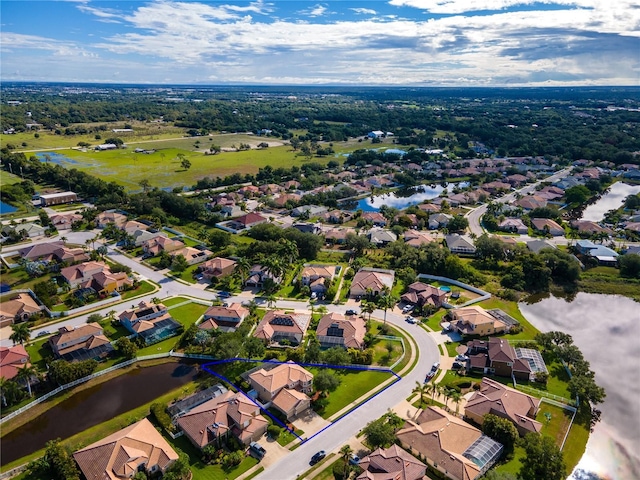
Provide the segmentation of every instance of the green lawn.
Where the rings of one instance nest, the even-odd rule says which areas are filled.
[[[294,441],[299,439],[295,435],[287,430],[283,429],[279,436],[278,435],[277,441],[281,446],[285,446]],[[300,437],[304,436],[304,431],[296,428],[295,433]]]
[[[126,328],[119,324],[114,326],[109,319],[105,319],[99,322],[100,325],[103,329],[105,335],[112,341],[114,341],[124,336],[130,335],[130,332]]]
[[[52,357],[53,353],[51,349],[48,345],[48,338],[41,338],[26,344],[25,347],[28,353],[32,364],[41,371],[46,371],[46,362],[45,360]]]
[[[208,306],[193,302],[181,306],[170,308],[169,312],[174,319],[182,324],[187,329],[201,317],[208,308]]]
[[[456,350],[456,349],[460,344],[462,342],[456,342],[447,341],[444,345],[446,349],[449,356],[455,358],[458,354]]]
[[[174,273],[172,274],[174,275],[178,278],[189,283],[194,284],[198,281],[194,278],[194,274],[197,269],[198,269],[199,265],[194,265],[190,266],[182,272],[178,274]]]
[[[55,276],[51,273],[48,273],[40,277],[34,278],[30,277],[24,268],[20,267],[6,272],[2,274],[2,282],[8,284],[12,290],[21,289],[33,289],[33,286],[37,283],[50,281]]]
[[[331,392],[328,397],[328,403],[321,415],[325,419],[330,417],[391,377],[390,373],[375,371],[363,371],[339,370],[329,369],[330,372],[334,374],[341,380],[340,384],[335,391]],[[312,373],[316,374],[319,372],[319,368],[308,368]]]
[[[541,433],[554,438],[556,444],[560,447],[568,429],[569,428],[573,412],[559,407],[546,402],[542,402],[538,413],[535,419],[542,424],[542,428]]]
[[[505,338],[510,339],[530,339],[532,340],[539,331],[532,324],[527,321],[520,311],[516,302],[513,302],[500,299],[496,297],[493,297],[478,304],[485,309],[500,309],[515,319],[519,321],[523,329],[521,332],[513,335],[509,334]]]
[[[186,301],[190,301],[190,299],[186,297],[174,297],[167,299],[162,301],[162,302],[166,307],[170,307],[177,304],[182,303]]]
[[[144,280],[139,283],[138,289],[125,291],[120,295],[123,300],[131,299],[130,298],[144,295],[153,292],[156,288],[156,286],[148,281]]]
[[[398,340],[379,339],[374,346],[374,357],[373,364],[376,365],[387,366],[393,364],[401,355],[403,350],[402,347],[402,343]],[[387,344],[390,341],[391,352],[388,351]]]

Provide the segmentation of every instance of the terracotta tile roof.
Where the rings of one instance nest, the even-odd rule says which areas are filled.
[[[298,404],[310,400],[308,396],[304,393],[298,391],[294,389],[283,388],[278,392],[272,400],[272,404],[280,410],[284,412],[289,412]]]
[[[204,319],[215,318],[222,318],[227,319],[231,318],[236,319],[240,321],[249,315],[249,310],[244,307],[238,303],[232,303],[229,307],[219,306],[210,306],[204,314]]]
[[[397,436],[402,445],[424,455],[427,459],[436,464],[441,468],[447,471],[447,476],[455,480],[472,480],[479,476],[481,469],[472,461],[462,455],[482,434],[478,429],[437,407],[429,407],[420,414],[415,423],[408,420],[406,427],[397,432]]]
[[[9,300],[0,302],[0,317],[4,317],[14,319],[16,316],[25,314],[29,316],[43,309],[28,293],[20,293],[12,296]]]
[[[364,470],[357,478],[357,480],[418,480],[422,479],[426,471],[426,465],[419,461],[415,457],[396,445],[393,445],[388,449],[379,448],[360,460],[358,466]]]
[[[370,289],[374,291],[379,291],[386,286],[390,289],[393,287],[394,275],[390,274],[362,269],[356,273],[352,281],[351,288],[356,287],[363,291]]]
[[[324,278],[332,278],[335,273],[336,267],[329,265],[325,266],[319,265],[311,265],[304,267],[301,273],[301,277],[306,278],[308,277],[313,278],[321,277]]]
[[[472,325],[476,327],[480,325],[488,324],[492,324],[494,329],[505,329],[506,325],[505,323],[489,314],[484,308],[477,306],[470,306],[451,310],[451,312],[457,322],[459,322],[463,325]],[[464,329],[462,326],[458,328]]]
[[[364,339],[366,332],[365,320],[361,317],[353,316],[346,318],[342,313],[332,312],[323,316],[320,320],[316,332],[317,336],[322,344],[322,337],[328,336],[329,329],[331,329],[332,336],[337,336],[338,331],[342,331],[341,337],[346,348],[353,348],[360,349],[364,348]]]
[[[484,377],[479,390],[474,392],[472,396],[466,404],[465,410],[481,417],[486,414],[489,413],[508,419],[513,422],[520,432],[534,432],[539,433],[541,429],[541,424],[534,419],[529,417],[529,415],[535,416],[540,404],[541,400],[508,387],[491,379]]]
[[[79,339],[96,335],[103,335],[103,328],[98,323],[91,323],[76,327],[63,327],[59,329],[58,333],[49,338],[49,343],[55,348],[60,345],[68,344],[76,342]]]
[[[137,471],[138,465],[144,465],[148,469],[156,465],[164,472],[179,456],[146,418],[80,450],[76,451],[73,455],[86,479],[119,480],[132,476]]]
[[[314,376],[302,367],[292,362],[288,362],[279,365],[270,370],[261,369],[249,375],[249,379],[254,383],[260,386],[269,392],[274,393],[285,387],[296,384],[312,382]]]
[[[23,345],[15,345],[11,347],[0,347],[0,376],[8,380],[9,380],[15,377],[20,369],[26,366],[30,365],[29,360],[29,355]]]
[[[268,311],[255,329],[254,336],[261,339],[269,341],[275,336],[285,334],[298,336],[301,338],[304,334],[308,325],[309,315],[292,314],[279,310]]]

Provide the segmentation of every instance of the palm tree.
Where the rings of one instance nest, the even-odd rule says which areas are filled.
[[[442,393],[443,389],[444,388],[439,385],[435,384],[432,384],[432,402],[436,401],[435,400],[435,398],[434,398],[436,394],[439,395]]]
[[[378,306],[384,310],[384,324],[386,324],[386,318],[388,309],[393,307],[397,302],[397,300],[395,296],[391,294],[390,290],[386,286],[381,293],[381,295],[378,300]]]
[[[68,239],[66,236],[61,236],[60,239],[63,243],[66,243]]]
[[[349,446],[351,445],[345,444],[347,445],[342,446],[340,450],[340,453],[346,465],[348,464],[349,460],[350,457],[353,452],[353,449]]]
[[[318,313],[321,317],[327,314],[328,312],[328,310],[326,306],[325,305],[321,305],[316,309],[316,313]]]
[[[18,370],[16,377],[21,380],[25,382],[27,386],[30,398],[32,396],[31,383],[32,378],[37,376],[38,372],[37,368],[32,365],[28,364]]]
[[[248,259],[244,257],[239,259],[236,265],[235,269],[240,276],[241,284],[244,285],[247,276],[252,266]]]
[[[420,407],[421,409],[426,402],[424,398],[428,396],[430,389],[431,385],[427,383],[421,383],[417,381],[416,382],[416,386],[412,391],[412,393],[417,393],[419,396],[420,403]]]
[[[313,319],[315,303],[316,303],[316,299],[312,298],[309,301],[309,306],[311,311],[311,315],[312,319]]]
[[[462,399],[462,394],[455,390],[451,392],[450,397],[456,406],[455,410],[455,414],[458,416],[460,403]]]
[[[18,343],[22,345],[30,339],[31,334],[29,328],[27,324],[23,322],[24,323],[19,323],[11,325],[12,333],[9,338],[14,344]]]
[[[363,301],[361,304],[361,309],[363,313],[367,313],[368,315],[368,319],[370,322],[371,318],[371,314],[375,311],[376,307],[375,303],[367,301]]]
[[[5,395],[5,391],[7,387],[8,383],[8,381],[4,376],[0,376],[0,395],[2,403],[2,404],[5,408],[7,405],[7,401]]]
[[[434,399],[434,397],[436,389],[436,385],[432,383],[425,383],[425,392],[427,395],[431,395],[431,402],[433,405]]]
[[[451,391],[449,388],[443,387],[441,390],[441,394],[444,396],[445,400],[445,406],[446,410],[449,410],[448,403],[448,401],[451,396]]]
[[[276,304],[277,298],[274,293],[270,294],[266,297],[267,306],[270,308],[273,308]]]

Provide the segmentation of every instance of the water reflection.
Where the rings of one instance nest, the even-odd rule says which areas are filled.
[[[608,188],[606,193],[599,198],[594,204],[590,205],[585,208],[581,218],[584,220],[598,222],[602,221],[606,212],[613,209],[617,209],[622,206],[624,199],[629,195],[640,193],[640,185],[631,185],[621,182],[616,182]]]
[[[591,436],[585,454],[578,467],[608,478],[624,480],[640,478],[640,401],[640,371],[637,366],[640,355],[640,339],[636,333],[640,319],[640,305],[632,300],[622,296],[590,294],[579,292],[571,302],[552,296],[533,302],[534,297],[519,305],[524,316],[541,331],[561,330],[572,335],[576,344],[580,348],[596,374],[596,381],[605,388],[607,395],[605,402],[599,407],[602,411],[602,420]],[[576,479],[589,477],[575,475]]]
[[[370,212],[379,211],[383,205],[399,209],[403,209],[413,205],[419,204],[427,200],[431,200],[439,196],[446,190],[451,193],[455,187],[465,188],[470,184],[467,182],[461,182],[458,184],[433,184],[429,186],[425,185],[409,188],[404,188],[391,192],[380,195],[377,195],[355,201],[344,202],[341,206],[346,209],[355,210],[361,209],[366,212]]]

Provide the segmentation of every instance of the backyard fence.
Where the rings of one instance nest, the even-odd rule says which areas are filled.
[[[451,284],[465,289],[480,295],[480,297],[470,300],[460,305],[455,306],[452,308],[460,308],[468,306],[491,298],[491,293],[482,290],[478,288],[450,278],[440,276],[425,274],[422,273],[417,275],[419,279],[423,279],[434,280]]]

